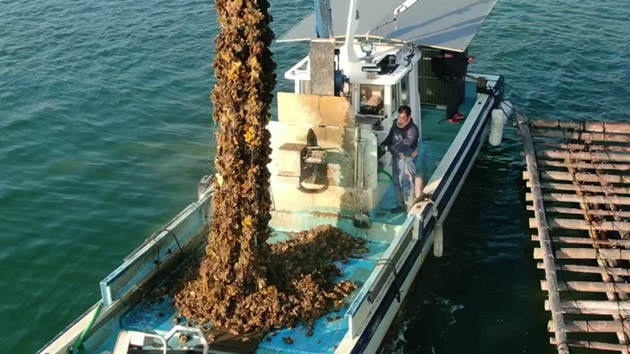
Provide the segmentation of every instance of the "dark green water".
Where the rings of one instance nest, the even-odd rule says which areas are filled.
[[[0,353],[33,353],[98,299],[98,283],[142,240],[195,198],[198,179],[210,169],[214,150],[209,96],[213,85],[212,64],[217,27],[211,1],[184,0],[170,1],[0,0],[0,267]],[[445,253],[442,259],[431,258],[398,321],[387,351],[416,353],[550,353],[543,302],[527,230],[519,198],[521,169],[520,146],[513,130],[509,129],[501,148],[484,148],[456,202],[445,230]],[[630,25],[626,24],[630,14],[625,0],[601,2],[558,0],[527,1],[501,0],[471,45],[470,52],[479,59],[471,71],[506,75],[509,99],[529,112],[531,117],[627,120],[630,109]],[[311,10],[313,4],[309,0],[273,0],[274,28],[279,34]],[[307,52],[307,47],[275,46],[279,70],[279,90],[293,90],[281,74]]]

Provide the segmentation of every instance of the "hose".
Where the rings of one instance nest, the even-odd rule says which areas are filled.
[[[392,175],[384,169],[379,167],[378,172],[379,173],[385,174],[388,178],[387,180],[378,180],[381,181],[385,181],[389,180],[392,183],[394,183],[394,179]]]
[[[72,354],[77,354],[86,352],[82,347],[87,335],[91,330],[94,324],[99,316],[103,306],[102,300],[100,300],[97,306],[97,308],[90,322],[86,328],[82,333],[75,344],[73,345],[73,349]]]

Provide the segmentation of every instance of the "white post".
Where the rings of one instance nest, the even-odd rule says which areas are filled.
[[[422,131],[421,98],[419,92],[419,63],[421,59],[421,51],[417,50],[417,54],[415,55],[419,58],[414,57],[413,60],[412,68],[409,79],[409,98],[410,106],[412,110],[412,115],[414,118],[414,123],[418,126],[419,132],[419,143],[422,144]]]
[[[353,63],[358,62],[358,58],[355,50],[354,49],[354,34],[357,28],[359,23],[357,13],[357,0],[351,0],[349,6],[348,19],[347,23],[345,44],[346,54],[346,58],[349,63]]]

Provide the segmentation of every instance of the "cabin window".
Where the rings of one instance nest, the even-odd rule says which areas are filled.
[[[408,105],[410,104],[409,83],[409,79],[411,72],[410,72],[405,75],[405,76],[401,81],[400,86],[401,90],[401,94],[400,101],[401,105]]]
[[[300,94],[311,94],[311,85],[309,80],[301,80],[300,83]]]
[[[380,115],[384,115],[384,85],[380,85],[360,84],[360,94],[361,100],[359,113],[362,114]]]

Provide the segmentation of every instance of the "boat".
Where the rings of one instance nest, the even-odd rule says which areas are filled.
[[[442,51],[465,52],[471,40],[495,4],[497,0],[458,0],[387,2],[376,0],[315,0],[315,11],[278,39],[282,43],[310,42],[310,53],[285,73],[284,78],[294,81],[294,92],[281,92],[277,95],[278,117],[269,123],[273,153],[270,165],[272,205],[270,226],[274,236],[267,242],[283,242],[294,232],[329,224],[366,241],[367,254],[336,264],[341,270],[340,280],[351,280],[360,286],[347,298],[344,306],[317,320],[311,334],[302,326],[249,336],[212,331],[180,318],[168,293],[168,282],[204,249],[213,212],[212,198],[216,180],[207,175],[199,184],[199,198],[151,235],[99,284],[101,299],[37,352],[43,354],[90,353],[101,354],[164,353],[374,353],[378,351],[389,328],[415,282],[418,271],[431,252],[438,257],[442,256],[443,228],[453,204],[482,146],[492,136],[499,141],[508,115],[503,97],[504,78],[499,75],[469,73],[466,80],[466,95],[459,109],[468,117],[461,125],[449,124],[445,119],[445,86],[434,74],[431,57]],[[392,192],[391,155],[378,149],[397,116],[399,105],[408,105],[420,133],[419,143],[421,154],[416,181],[416,201],[408,211],[381,213],[380,206]]]

